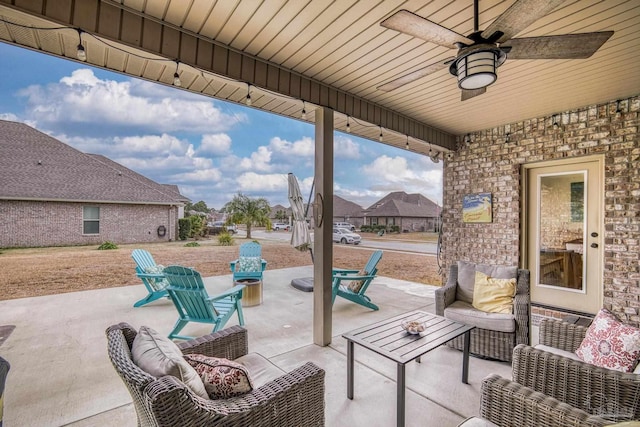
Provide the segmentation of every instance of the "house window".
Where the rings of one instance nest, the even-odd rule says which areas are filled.
[[[99,234],[100,222],[100,207],[94,207],[84,206],[83,209],[83,234]]]

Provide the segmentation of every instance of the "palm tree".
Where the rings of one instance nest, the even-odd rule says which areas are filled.
[[[269,217],[271,209],[267,200],[263,198],[252,199],[245,195],[238,193],[231,201],[226,204],[224,208],[228,216],[228,221],[239,224],[245,224],[247,231],[247,238],[251,239],[251,229],[253,225],[263,225],[270,229],[271,223]]]

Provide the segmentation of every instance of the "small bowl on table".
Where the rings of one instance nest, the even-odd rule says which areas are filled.
[[[401,325],[404,330],[410,334],[419,334],[426,330],[426,326],[425,322],[420,321],[416,320],[412,320],[406,319],[401,322]]]

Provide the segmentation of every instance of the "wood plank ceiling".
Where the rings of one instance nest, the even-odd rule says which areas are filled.
[[[328,105],[336,110],[335,128],[345,131],[348,122],[352,133],[385,142],[404,149],[409,134],[412,149],[426,154],[431,150],[455,149],[454,136],[586,106],[640,94],[640,0],[568,0],[517,35],[523,37],[614,30],[614,35],[588,60],[508,60],[498,71],[498,80],[483,94],[462,103],[455,79],[446,68],[391,92],[382,92],[375,87],[426,65],[455,55],[455,51],[385,28],[378,23],[400,9],[407,9],[466,36],[473,31],[473,1],[461,0],[156,0],[0,0],[0,40],[75,60],[79,27],[89,64],[170,85],[177,67],[183,89],[243,104],[250,88],[253,107],[301,120],[303,107],[308,121],[314,121],[314,105]],[[479,27],[484,29],[512,4],[513,0],[480,0]],[[34,30],[13,24],[31,27],[72,27],[58,30]]]

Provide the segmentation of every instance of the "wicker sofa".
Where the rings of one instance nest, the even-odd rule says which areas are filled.
[[[172,376],[154,377],[141,369],[132,361],[131,350],[137,331],[125,322],[107,328],[108,354],[115,369],[127,387],[133,399],[139,426],[265,426],[324,426],[324,370],[309,362],[262,385],[258,385],[249,393],[233,398],[212,400],[204,399],[193,393],[184,383]],[[239,326],[233,326],[217,332],[177,344],[183,354],[201,354],[233,360],[248,354],[247,330]]]
[[[550,319],[543,319],[540,324],[540,344],[534,348],[527,345],[519,345],[514,349],[512,369],[513,381],[573,406],[591,414],[596,414],[612,421],[640,420],[640,375],[635,373],[625,373],[600,367],[578,360],[573,354],[584,339],[587,327]]]
[[[450,266],[450,271],[446,285],[435,291],[436,314],[442,316],[449,317],[451,311],[456,310],[471,312],[469,318],[457,317],[453,320],[476,326],[471,332],[470,350],[472,354],[503,361],[511,361],[513,350],[517,344],[529,344],[529,309],[530,305],[529,284],[530,271],[523,269],[517,269],[517,287],[514,301],[513,318],[506,321],[512,324],[512,331],[494,330],[482,327],[482,323],[474,323],[479,319],[483,322],[490,317],[491,313],[479,313],[483,316],[474,316],[473,311],[480,312],[464,301],[457,301],[459,266],[455,263]],[[448,345],[459,350],[463,349],[465,337],[461,336],[449,342]]]
[[[510,427],[514,426],[523,427],[599,427],[614,423],[595,415],[590,415],[584,411],[510,380],[503,378],[496,374],[491,374],[483,380],[481,387],[480,417],[473,417],[466,420],[459,426],[468,427]]]

